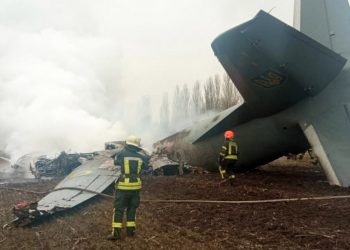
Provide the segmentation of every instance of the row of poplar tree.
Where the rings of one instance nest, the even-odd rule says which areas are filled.
[[[160,127],[165,131],[169,131],[170,124],[180,124],[185,120],[191,120],[193,121],[197,119],[201,116],[212,112],[216,112],[224,110],[237,104],[241,100],[241,96],[233,84],[229,76],[226,74],[221,77],[217,75],[210,77],[204,82],[196,81],[191,90],[186,83],[181,87],[177,85],[172,97],[172,105],[170,105],[168,92],[163,94],[162,102],[160,108]]]

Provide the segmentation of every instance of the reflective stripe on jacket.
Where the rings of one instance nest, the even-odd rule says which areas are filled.
[[[238,158],[238,147],[236,143],[237,142],[232,141],[228,141],[225,146],[222,146],[222,149],[220,153],[220,158],[221,160],[225,159],[232,160],[237,160]]]
[[[139,148],[128,145],[127,144],[122,151],[116,155],[115,161],[115,165],[119,165],[121,168],[121,174],[116,184],[116,188],[122,190],[138,190],[142,188],[142,182],[141,184],[140,174],[142,169],[146,169],[148,165],[148,159],[145,155],[141,153]]]
[[[142,188],[142,185],[140,177],[141,169],[143,161],[141,158],[137,157],[124,157],[124,163],[122,167],[121,172],[122,173],[119,179],[117,187],[118,189],[127,190],[137,190]]]

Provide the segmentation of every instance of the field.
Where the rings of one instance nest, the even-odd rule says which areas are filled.
[[[142,202],[137,214],[137,235],[133,238],[127,238],[124,234],[121,242],[111,242],[104,239],[110,232],[113,200],[100,197],[73,209],[53,216],[42,222],[23,228],[3,229],[0,234],[0,249],[350,249],[350,199],[299,201],[273,203],[241,204],[160,203]],[[349,195],[350,189],[329,186],[320,168],[311,164],[308,160],[292,160],[280,159],[256,170],[238,175],[233,186],[226,183],[221,183],[218,174],[193,174],[182,176],[145,176],[142,199],[176,199],[217,200],[254,200]],[[12,219],[11,209],[13,205],[23,200],[35,201],[44,195],[0,189],[0,225]],[[46,191],[54,187],[58,180],[7,185],[12,187],[38,191]],[[112,188],[105,193],[113,194]]]

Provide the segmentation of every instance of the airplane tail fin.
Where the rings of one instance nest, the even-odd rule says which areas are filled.
[[[350,9],[348,0],[295,0],[294,17],[294,27],[312,38],[348,59],[350,58]]]

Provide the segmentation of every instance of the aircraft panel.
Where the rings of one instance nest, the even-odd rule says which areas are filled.
[[[296,0],[295,3],[294,26],[302,32],[338,53],[347,58],[349,58],[350,46],[350,9],[348,0],[307,0],[309,1]]]
[[[347,104],[343,106],[341,105],[331,108],[326,112],[312,119],[308,122],[303,122],[302,125],[304,132],[321,163],[322,166],[331,184],[345,186],[350,186],[350,173],[349,169],[350,163],[350,149],[349,145],[350,137],[350,121],[347,112],[350,105]]]
[[[37,209],[41,211],[52,212],[62,209],[74,207],[96,195],[92,193],[78,190],[62,189],[66,187],[71,188],[69,187],[91,190],[98,192],[101,192],[114,182],[119,177],[120,173],[116,171],[111,157],[114,151],[107,151],[105,152],[101,152],[100,155],[95,156],[93,160],[89,160],[85,162],[71,173],[54,188],[57,189],[61,189],[50,193],[39,201]]]

